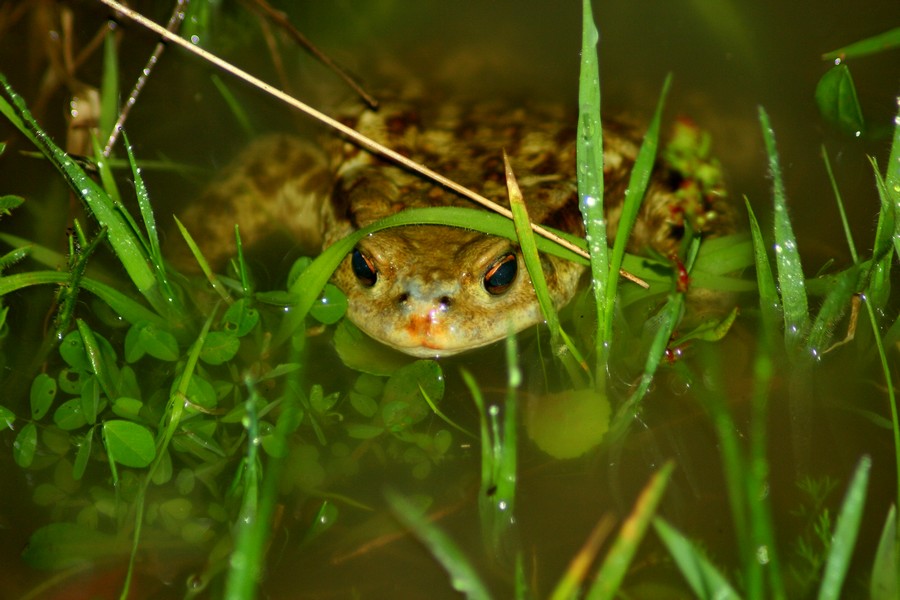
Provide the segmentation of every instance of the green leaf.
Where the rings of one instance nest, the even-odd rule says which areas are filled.
[[[81,398],[75,398],[65,402],[58,407],[54,413],[53,419],[55,424],[61,429],[67,431],[71,431],[83,427],[87,424],[83,411]]]
[[[76,480],[81,480],[86,468],[91,455],[93,442],[94,428],[92,428],[78,441],[78,447],[72,473],[72,477]]]
[[[347,311],[348,301],[344,293],[331,283],[325,285],[322,293],[315,304],[310,309],[310,314],[313,318],[326,325],[330,325],[339,321]]]
[[[139,400],[128,397],[120,397],[112,402],[111,409],[114,414],[124,419],[132,421],[141,421],[140,411],[143,407],[143,403]]]
[[[853,551],[858,533],[866,498],[869,473],[871,468],[871,459],[866,455],[860,461],[855,471],[844,500],[837,522],[819,590],[818,600],[838,600],[841,596],[841,589],[852,558]]]
[[[129,421],[119,420],[110,420],[103,423],[103,439],[108,453],[114,461],[127,467],[142,468],[148,466],[156,456],[156,450],[153,436],[147,428]]]
[[[611,408],[609,401],[605,395],[593,389],[583,389],[529,396],[524,407],[524,420],[528,437],[542,450],[554,458],[563,459],[574,458],[599,445],[608,430]]]
[[[0,406],[0,426],[4,426],[12,430],[14,429],[13,426],[15,419],[15,414],[4,406]]]
[[[80,392],[81,408],[85,421],[90,424],[94,424],[101,409],[101,401],[100,386],[96,377],[90,376],[85,382]]]
[[[64,361],[74,369],[80,371],[86,371],[90,370],[90,364],[85,350],[83,341],[80,334],[77,330],[73,330],[66,335],[60,344],[59,349],[60,354]]]
[[[24,198],[16,195],[2,195],[0,198],[0,215],[8,215],[14,209],[24,203]]]
[[[32,382],[30,393],[30,402],[32,419],[39,420],[43,418],[49,410],[55,398],[57,391],[57,384],[56,380],[45,373],[40,373]]]
[[[657,533],[668,549],[670,555],[675,561],[697,598],[704,600],[735,600],[740,598],[725,578],[694,544],[660,517],[656,517],[653,521],[653,525]]]
[[[384,427],[374,425],[353,423],[347,423],[346,430],[348,436],[354,439],[358,439],[363,440],[372,439],[381,435],[384,431]]]
[[[200,355],[200,359],[209,364],[214,365],[220,365],[234,358],[240,346],[240,342],[239,338],[228,332],[214,331],[209,333],[204,340]]]
[[[34,423],[28,423],[20,430],[15,439],[13,445],[13,453],[15,462],[22,468],[26,468],[30,466],[34,458],[37,446],[37,430]]]
[[[104,534],[84,525],[72,523],[52,523],[37,530],[30,538],[28,544],[22,554],[23,560],[32,568],[43,570],[58,570],[80,566],[95,565],[96,561],[124,555],[128,548],[128,539]]]
[[[72,369],[68,368],[64,368],[59,373],[57,379],[59,389],[65,393],[71,395],[80,394],[86,380],[93,376],[85,370]]]
[[[105,394],[109,397],[116,397],[114,382],[118,379],[115,352],[110,343],[101,335],[95,333],[86,322],[80,319],[76,319],[77,329],[81,336],[86,354],[90,365],[90,369],[96,376]]]
[[[822,76],[817,85],[815,93],[815,98],[822,117],[830,124],[846,134],[857,138],[865,132],[865,124],[851,75],[848,68],[844,63],[831,68]]]
[[[242,298],[234,302],[226,311],[223,316],[222,323],[224,330],[238,337],[242,337],[248,334],[258,323],[260,318],[259,313],[250,303],[247,299]]]
[[[435,360],[419,360],[396,370],[386,383],[381,403],[384,422],[389,429],[400,430],[419,422],[431,413],[431,409],[422,395],[423,391],[436,405],[440,403],[444,393],[444,381],[441,367]]]
[[[349,393],[349,397],[352,407],[361,415],[367,418],[373,418],[378,411],[378,403],[371,397],[352,391]]]
[[[373,375],[388,376],[404,365],[410,364],[412,360],[409,356],[387,347],[368,336],[348,320],[344,319],[338,323],[333,338],[335,349],[343,364],[352,369]]]
[[[150,323],[137,323],[130,328],[125,341],[126,360],[131,363],[141,358],[145,353],[157,359],[169,362],[177,360],[180,355],[177,341],[171,333]]]

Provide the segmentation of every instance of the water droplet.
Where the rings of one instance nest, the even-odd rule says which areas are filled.
[[[198,45],[200,40],[199,36],[197,35],[192,35],[190,39],[191,43]]]

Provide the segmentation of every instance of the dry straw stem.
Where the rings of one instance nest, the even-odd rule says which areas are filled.
[[[470,199],[488,209],[512,219],[510,210],[489,200],[481,195],[373,140],[248,73],[242,70],[213,54],[204,50],[145,17],[139,13],[113,0],[99,0],[104,4],[121,14],[169,41],[181,47],[297,109],[337,131],[361,146],[437,182],[451,190]],[[586,251],[537,224],[531,223],[534,232],[588,259],[590,257]],[[643,287],[649,287],[643,280],[621,269],[621,275]]]

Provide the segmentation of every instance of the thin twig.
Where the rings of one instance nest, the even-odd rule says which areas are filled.
[[[319,49],[290,22],[285,13],[274,8],[264,0],[249,0],[250,5],[257,8],[269,18],[274,21],[301,46],[322,64],[329,68],[357,93],[370,108],[375,109],[379,106],[378,100],[370,94],[362,87],[354,76]]]
[[[512,215],[509,209],[493,202],[483,196],[367,137],[338,121],[300,101],[209,52],[174,34],[140,14],[113,0],[99,0],[104,4],[135,22],[235,76],[288,104],[326,125],[336,130],[364,148],[383,156],[440,184],[457,193],[470,199],[488,209],[511,219]],[[589,258],[589,254],[581,248],[537,224],[531,223],[532,231],[560,245],[585,258]],[[645,288],[649,287],[648,283],[623,270],[619,270],[622,276]]]
[[[110,133],[103,151],[103,157],[109,157],[127,118],[136,101],[165,48],[165,44],[159,41],[136,81],[132,90],[127,100],[122,107],[117,120]],[[183,11],[189,0],[178,0],[167,24],[166,31],[173,32],[177,30],[183,19],[184,15]]]

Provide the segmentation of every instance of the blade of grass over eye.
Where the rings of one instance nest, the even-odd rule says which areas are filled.
[[[628,518],[623,522],[620,531],[598,571],[594,581],[585,597],[589,600],[609,600],[616,596],[630,564],[655,514],[670,479],[674,466],[674,462],[668,461],[652,477],[640,494]]]
[[[606,289],[614,275],[610,272],[607,240],[606,223],[603,204],[604,192],[603,167],[603,138],[601,120],[601,97],[597,51],[599,35],[593,19],[591,0],[583,0],[582,41],[579,83],[579,107],[576,148],[577,152],[577,182],[580,208],[584,221],[590,261],[592,285],[598,315],[606,315]],[[597,365],[595,371],[595,385],[600,389],[605,388],[605,382],[609,332],[605,331],[606,319],[598,317],[598,329],[595,341]]]
[[[574,385],[580,388],[586,385],[579,364],[585,363],[577,349],[562,329],[557,312],[550,294],[537,249],[536,238],[532,229],[526,205],[505,151],[503,152],[509,200],[519,244],[524,262],[536,294],[541,311],[551,335],[551,344],[554,349],[554,355],[560,358]],[[563,343],[569,352],[560,353],[556,351]]]
[[[526,269],[531,278],[541,311],[550,332],[552,346],[557,347],[559,343],[561,328],[558,315],[553,304],[543,271],[524,199],[510,164],[508,156],[504,150],[503,156],[509,202],[513,216],[513,220]]]
[[[784,314],[785,332],[785,344],[790,349],[796,349],[808,328],[809,316],[807,297],[799,253],[787,209],[787,202],[774,135],[768,116],[764,108],[759,106],[759,116],[768,157],[770,174],[773,182],[775,244],[777,274]]]
[[[826,53],[821,56],[823,60],[831,61],[839,59],[844,60],[852,58],[857,58],[885,51],[896,47],[900,47],[900,26],[884,32],[847,45],[843,47]]]
[[[636,221],[651,176],[658,147],[660,124],[664,105],[671,83],[671,73],[665,79],[655,111],[639,151],[630,175],[609,266],[610,273],[617,273],[622,265],[631,231]],[[603,306],[606,312],[602,313],[605,323],[601,328],[607,337],[603,341],[603,347],[609,348],[612,340],[612,328],[618,278],[611,277],[606,287],[606,297]]]
[[[455,543],[442,531],[423,516],[420,508],[399,493],[387,489],[385,495],[394,515],[400,523],[409,528],[418,539],[422,542],[450,576],[452,588],[472,600],[487,600],[491,598],[488,588],[482,581],[473,565]]]
[[[818,595],[818,600],[838,600],[841,596],[841,590],[849,567],[860,526],[867,493],[868,478],[872,460],[866,455],[860,461],[855,471],[838,516]]]
[[[691,541],[660,517],[656,517],[653,521],[654,529],[667,548],[670,555],[678,566],[683,576],[690,586],[696,598],[703,600],[738,600],[740,597],[731,586],[726,578]]]
[[[69,186],[96,218],[100,225],[108,228],[110,242],[117,256],[137,289],[161,315],[178,315],[177,299],[165,297],[161,292],[154,274],[148,263],[140,242],[117,208],[99,186],[85,173],[81,167],[60,149],[38,125],[29,112],[20,96],[15,92],[4,77],[0,74],[0,82],[5,98],[0,98],[0,112],[36,145],[65,178]]]

